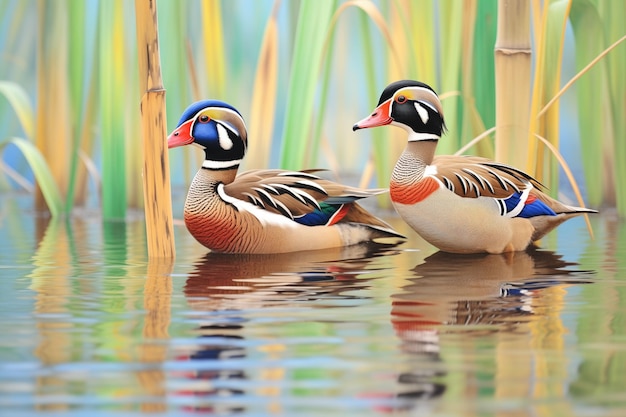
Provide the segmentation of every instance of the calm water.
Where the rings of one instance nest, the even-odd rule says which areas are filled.
[[[595,239],[590,239],[583,219],[571,221],[543,241],[541,250],[507,256],[453,256],[437,253],[391,216],[389,220],[412,239],[396,247],[355,247],[344,250],[271,256],[224,256],[208,254],[179,226],[176,231],[178,257],[174,264],[146,262],[143,222],[105,223],[89,212],[67,222],[45,223],[6,198],[0,206],[0,412],[2,416],[49,414],[92,416],[156,415],[325,416],[626,416],[626,226],[606,214],[592,218]]]

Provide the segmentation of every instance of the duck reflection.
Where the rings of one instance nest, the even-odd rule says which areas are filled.
[[[249,356],[248,347],[244,339],[244,327],[248,322],[247,313],[241,312],[258,308],[300,306],[303,301],[317,301],[307,307],[324,308],[324,300],[331,304],[343,300],[358,299],[364,296],[350,294],[355,290],[367,288],[369,279],[363,276],[363,272],[371,272],[371,267],[365,269],[368,264],[378,257],[395,253],[392,246],[382,245],[360,245],[350,247],[316,251],[269,255],[253,255],[208,253],[196,263],[185,284],[184,291],[189,306],[195,311],[194,316],[202,324],[195,329],[197,344],[189,354],[179,360],[204,361],[197,364],[203,369],[185,374],[188,381],[185,385],[193,388],[179,393],[192,396],[187,409],[195,411],[236,413],[245,411],[242,395],[246,394],[246,380],[251,379],[241,363]],[[282,379],[282,371],[268,369],[262,376],[265,380]],[[268,396],[275,395],[269,383],[267,387],[257,388],[255,393]],[[271,356],[273,349],[280,352],[280,344],[272,344],[266,348]]]
[[[458,332],[465,338],[469,335],[482,336],[487,332],[518,332],[518,325],[529,321],[535,313],[533,307],[533,299],[541,296],[541,291],[549,287],[590,282],[579,275],[581,271],[566,268],[576,265],[562,260],[560,255],[545,250],[530,250],[506,255],[461,255],[438,252],[426,258],[411,270],[412,276],[403,288],[403,292],[392,296],[391,320],[395,330],[401,341],[401,349],[417,358],[420,366],[411,371],[399,375],[398,382],[407,387],[398,398],[435,398],[445,393],[445,384],[439,382],[446,373],[445,365],[440,357],[440,335]]]
[[[395,328],[401,332],[416,329],[428,329],[438,325],[462,325],[486,323],[510,323],[521,317],[531,314],[530,307],[521,296],[528,296],[534,291],[551,286],[586,282],[572,275],[575,271],[564,268],[575,265],[562,260],[561,256],[549,251],[539,250],[532,250],[506,255],[461,255],[438,252],[430,256],[411,270],[414,276],[403,289],[403,293],[394,296],[392,314]]]

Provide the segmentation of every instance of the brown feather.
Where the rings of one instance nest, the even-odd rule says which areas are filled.
[[[500,198],[507,198],[515,192],[522,191],[530,184],[537,189],[543,188],[542,184],[527,174],[517,169],[507,165],[497,163],[485,158],[472,156],[441,155],[434,158],[432,164],[437,170],[436,177],[453,192],[460,196],[474,198],[481,196]]]
[[[358,204],[353,202],[346,216],[340,221],[345,222],[350,222],[366,224],[378,226],[383,228],[392,229],[390,225],[370,213]]]
[[[307,214],[319,207],[319,203],[323,201],[334,203],[340,203],[343,199],[364,198],[385,192],[385,189],[372,189],[368,190],[344,185],[322,178],[314,174],[318,170],[290,171],[275,169],[268,170],[251,170],[238,175],[233,181],[225,186],[225,191],[231,196],[252,203],[269,211],[291,217]]]

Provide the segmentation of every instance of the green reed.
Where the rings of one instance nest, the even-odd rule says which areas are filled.
[[[280,2],[255,2],[254,30],[244,31],[241,3],[160,0],[159,4],[164,83],[167,93],[169,131],[191,99],[210,98],[224,99],[239,108],[251,125],[250,167],[310,168],[319,166],[321,158],[334,151],[335,166],[359,170],[372,165],[379,185],[386,186],[393,165],[403,145],[394,128],[360,133],[359,141],[371,139],[371,165],[363,157],[363,152],[345,152],[345,139],[357,111],[375,106],[378,94],[387,83],[400,78],[415,78],[431,84],[442,96],[449,132],[441,142],[440,153],[452,153],[495,124],[494,42],[498,2],[494,0],[475,2],[394,0],[386,3],[368,0]],[[28,162],[47,165],[52,183],[38,181],[39,187],[56,187],[63,203],[53,211],[58,214],[88,203],[87,191],[98,192],[101,185],[103,215],[108,218],[124,217],[127,208],[143,204],[138,189],[141,179],[136,44],[132,36],[133,5],[123,1],[75,2],[64,0],[56,2],[8,0],[0,6],[0,17],[10,16],[11,25],[0,32],[0,41],[8,56],[0,70],[0,79],[30,85],[17,63],[32,61],[38,56],[37,90],[25,90],[30,102],[38,103],[30,133],[15,132],[16,124],[6,124],[0,132],[3,138],[25,136],[41,154],[41,160],[30,158]],[[626,33],[619,17],[625,14],[626,4],[609,0],[554,0],[546,2],[532,0],[533,54],[533,84],[519,87],[532,90],[531,110],[527,160],[515,164],[533,171],[556,192],[557,164],[550,151],[535,139],[535,134],[547,139],[554,147],[572,146],[569,138],[563,138],[559,124],[572,122],[564,119],[556,101],[545,113],[542,109],[568,80],[560,78],[566,39],[565,24],[572,24],[575,40],[576,65],[579,70]],[[626,194],[619,189],[626,181],[626,166],[617,162],[626,158],[626,122],[623,117],[623,100],[626,90],[626,44],[616,47],[574,83],[579,105],[577,118],[587,194],[591,206],[614,205],[626,216]],[[172,172],[179,177],[195,170],[197,165],[186,152],[172,153]],[[340,24],[343,36],[332,36],[339,9],[359,9],[359,19]],[[484,140],[470,152],[492,157],[495,149],[508,146],[506,137],[500,141]],[[38,43],[34,42],[28,9],[38,11]],[[21,121],[20,104],[9,101],[9,107]],[[29,174],[16,162],[6,161],[22,175]],[[351,97],[337,97],[337,91],[347,91]],[[242,38],[251,31],[260,35],[256,38]],[[358,90],[350,90],[357,79],[362,84]]]
[[[301,3],[294,42],[286,104],[281,157],[281,166],[287,169],[297,169],[302,168],[306,156],[308,139],[313,121],[313,108],[317,83],[322,60],[322,48],[328,27],[336,2],[332,1],[303,0]]]

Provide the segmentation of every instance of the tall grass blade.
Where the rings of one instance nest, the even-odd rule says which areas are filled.
[[[559,108],[557,105],[541,118],[537,118],[538,109],[546,102],[559,90],[562,59],[565,36],[565,31],[571,2],[567,0],[545,2],[540,22],[535,22],[535,27],[539,26],[539,36],[536,47],[536,60],[530,123],[530,132],[546,138],[557,150],[559,146],[560,116]],[[529,154],[528,169],[555,193],[558,188],[558,167],[553,159],[549,158],[545,146],[540,142],[532,140],[529,143]]]
[[[476,3],[476,17],[475,24],[478,30],[474,30],[474,36],[472,70],[473,95],[478,113],[485,126],[495,126],[495,115],[496,111],[495,102],[495,81],[494,46],[496,41],[497,17],[497,0],[481,0]]]
[[[589,69],[577,82],[577,87],[579,116],[579,128],[581,140],[581,151],[584,156],[582,160],[588,186],[587,190],[590,206],[598,206],[605,201],[615,201],[614,188],[612,182],[614,167],[612,117],[610,93],[607,78],[606,62],[602,59],[594,67]],[[583,68],[605,49],[603,36],[604,32],[603,24],[595,4],[588,0],[574,0],[571,7],[570,18],[576,43],[576,58],[577,68]]]
[[[34,138],[35,128],[35,123],[34,110],[30,102],[30,100],[26,92],[22,87],[15,83],[10,81],[0,81],[0,94],[6,98],[10,104],[19,120],[23,130],[27,138]]]
[[[298,169],[303,167],[306,156],[306,151],[311,129],[314,100],[322,56],[322,48],[332,14],[335,7],[335,1],[302,0],[300,7],[292,59],[282,143],[280,164],[283,169]]]
[[[0,150],[3,150],[9,144],[14,144],[21,151],[32,170],[36,181],[41,192],[45,203],[52,216],[56,217],[60,215],[64,212],[64,205],[62,195],[46,162],[44,157],[37,147],[32,142],[21,138],[13,137],[0,144]]]
[[[136,139],[142,136],[140,108],[137,99],[137,91],[141,91],[139,85],[139,71],[130,71],[125,80],[126,86],[124,90],[122,106],[124,110],[125,117],[123,121],[124,135],[126,142],[126,185],[127,207],[139,209],[144,209],[143,187],[144,155],[142,141]],[[126,19],[125,42],[126,47],[125,52],[127,66],[134,68],[138,68],[138,57],[137,42],[135,41],[136,33],[135,25],[129,25]],[[124,15],[128,14],[127,8]],[[128,6],[128,2],[123,2]],[[167,123],[164,119],[163,124]]]
[[[97,110],[95,97],[97,69],[96,61],[97,39],[97,25],[94,17],[88,13],[87,2],[75,2],[68,8],[69,30],[69,59],[68,66],[71,127],[71,140],[69,181],[66,202],[66,206],[84,205],[86,201],[87,181],[87,173],[84,165],[80,164],[80,152],[91,154],[93,150],[93,129],[95,114]]]
[[[462,32],[465,3],[462,8],[459,3],[453,0],[439,1],[439,12],[440,16],[439,37],[441,44],[441,84],[440,93],[451,91],[460,91],[461,78],[460,74],[462,53]],[[445,140],[442,140],[437,149],[437,153],[450,154],[461,146],[462,107],[460,98],[456,96],[442,102],[447,126],[449,130]]]
[[[41,0],[38,2],[39,22],[38,57],[37,70],[38,88],[36,138],[36,145],[47,162],[52,177],[59,188],[61,195],[66,195],[69,181],[69,156],[71,129],[70,130],[68,70],[68,38],[66,1],[48,2]],[[35,206],[41,210],[45,209],[45,197],[38,191],[35,197]]]
[[[614,141],[614,161],[626,161],[626,141],[622,139],[626,136],[626,117],[624,117],[624,99],[626,95],[626,50],[626,44],[622,44],[607,57],[608,80],[610,85],[609,92],[611,99],[611,108],[614,131],[613,137]],[[626,15],[626,2],[607,0],[598,0],[598,6],[603,22],[606,44],[613,43],[619,39],[624,40],[624,19]],[[626,164],[617,162],[614,166],[615,171],[614,190],[618,212],[622,217],[626,217],[626,193],[624,188],[626,184]]]
[[[167,122],[168,126],[176,126],[179,116],[191,101],[190,86],[188,71],[196,70],[194,62],[192,67],[187,60],[186,48],[188,43],[186,22],[188,18],[189,5],[176,0],[161,0],[157,2],[158,8],[160,53],[163,61],[168,64],[162,66],[163,85],[170,91],[175,91],[175,94],[167,94],[166,99],[168,114]],[[196,100],[201,99],[197,96]]]
[[[418,2],[407,0],[408,12],[405,16],[401,15],[401,17],[406,17],[405,28],[404,30],[405,36],[409,37],[412,50],[404,52],[402,52],[414,57],[415,74],[410,76],[423,81],[441,91],[439,66],[438,43],[436,36],[438,21],[436,17],[435,6],[436,1],[430,0],[426,0]]]
[[[124,122],[125,118],[124,99],[126,73],[128,69],[125,65],[124,20],[122,0],[112,0],[99,2],[99,75],[100,83],[99,87],[101,135],[102,169],[103,186],[102,193],[103,215],[104,219],[121,219],[125,217],[127,205],[126,186],[126,142]]]
[[[250,150],[245,163],[247,168],[264,168],[268,166],[270,157],[277,97],[278,57],[279,44],[277,20],[280,0],[275,0],[272,12],[267,22],[259,54],[253,89],[250,120],[249,125],[249,135],[252,139],[249,144]]]
[[[478,49],[474,50],[476,43],[474,39],[477,32],[482,32],[483,30],[475,31],[478,10],[476,3],[470,0],[465,0],[462,24],[461,67],[461,76],[462,94],[460,95],[462,99],[462,107],[461,120],[462,124],[460,140],[461,144],[465,143],[471,138],[485,131],[485,125],[476,106],[475,93],[475,88],[474,61],[484,59],[491,57],[491,62],[493,62],[493,43],[488,47],[484,44],[478,46]],[[481,141],[478,147],[479,154],[485,156],[493,157],[493,148],[490,141]],[[490,85],[492,90],[494,85],[493,79],[481,78],[476,84],[476,90],[489,90]]]
[[[207,79],[209,94],[213,97],[221,99],[226,99],[225,94],[228,83],[227,75],[225,66],[224,39],[223,33],[221,4],[220,0],[203,0],[201,3],[202,31],[204,51]]]

